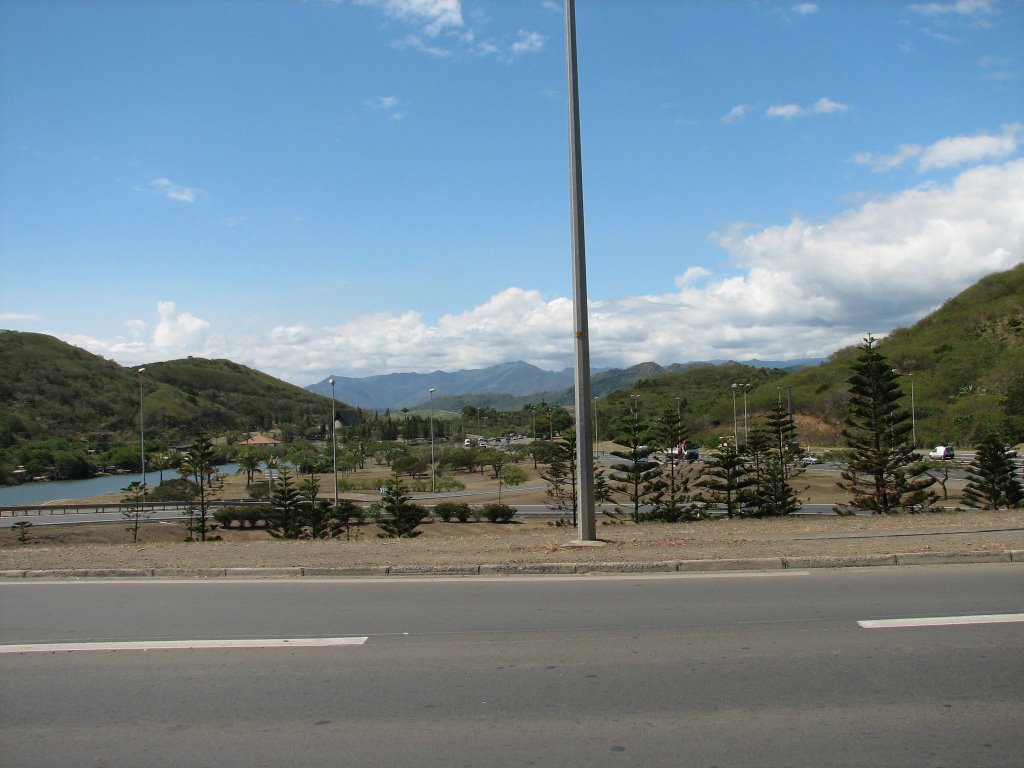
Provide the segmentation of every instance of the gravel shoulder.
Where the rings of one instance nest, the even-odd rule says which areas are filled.
[[[240,568],[316,569],[379,572],[383,569],[470,569],[478,566],[515,568],[539,564],[578,564],[627,563],[635,567],[680,561],[715,561],[760,558],[845,558],[868,562],[906,553],[949,555],[1019,552],[1014,559],[1024,562],[1024,509],[992,511],[958,510],[960,483],[952,483],[946,506],[925,514],[881,517],[795,517],[763,519],[710,520],[683,524],[611,524],[599,517],[597,535],[602,541],[599,546],[565,546],[576,542],[576,529],[555,526],[555,518],[525,518],[513,524],[431,522],[421,526],[422,535],[412,539],[384,540],[372,524],[353,529],[352,539],[283,541],[274,539],[262,530],[224,530],[220,541],[185,543],[185,530],[178,522],[151,522],[144,524],[136,544],[122,523],[34,526],[28,530],[29,543],[21,544],[14,529],[0,530],[0,571],[52,571],[120,569],[165,569],[180,570]],[[801,497],[805,503],[833,503],[836,499],[835,476],[819,469],[800,476]],[[533,470],[523,488],[506,488],[501,500],[509,504],[544,504],[547,499]],[[479,474],[458,476],[476,496],[460,499],[476,505],[497,499],[493,482]],[[225,494],[234,499],[245,494],[244,477],[229,477]],[[81,503],[120,501],[116,495],[76,500]],[[374,493],[357,494],[373,501]]]
[[[372,524],[356,529],[353,539],[280,541],[261,531],[225,531],[223,540],[187,544],[178,523],[147,523],[137,544],[131,543],[121,524],[56,526],[30,528],[30,544],[18,544],[14,531],[4,531],[0,545],[0,570],[284,568],[365,569],[537,564],[542,563],[619,563],[648,564],[668,561],[816,557],[860,558],[908,553],[992,553],[1018,550],[1024,560],[1024,509],[994,512],[950,511],[911,516],[851,518],[805,518],[703,521],[685,524],[620,524],[599,526],[600,546],[565,546],[575,542],[575,530],[534,519],[511,525],[433,522],[422,526],[423,535],[413,539],[391,540],[378,538]]]

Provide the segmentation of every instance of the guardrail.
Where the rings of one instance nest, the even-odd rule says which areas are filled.
[[[115,513],[120,513],[137,508],[139,505],[120,503],[88,503],[84,504],[36,505],[16,505],[0,506],[0,517],[9,517],[52,516]],[[184,502],[148,502],[140,506],[150,512],[165,511],[185,511],[189,506]],[[237,499],[239,500],[223,500],[207,501],[209,508],[231,506],[260,506],[270,504],[267,500]]]

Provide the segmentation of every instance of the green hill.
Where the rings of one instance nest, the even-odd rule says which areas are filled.
[[[0,448],[26,440],[54,439],[80,441],[101,441],[126,438],[138,434],[140,385],[137,369],[124,367],[46,335],[0,330]],[[144,395],[146,432],[167,443],[190,441],[200,429],[214,433],[259,430],[290,424],[302,430],[330,420],[331,400],[230,361],[190,358],[146,365],[141,385]],[[357,413],[344,404],[338,404],[339,419],[352,423],[358,420]]]
[[[1012,443],[1024,441],[1024,264],[1011,270],[987,276],[911,327],[895,330],[878,345],[897,371],[910,375],[904,377],[905,407],[915,412],[918,447],[948,442],[969,448],[987,430],[1003,430]],[[654,414],[674,405],[677,396],[690,401],[687,420],[694,436],[703,442],[733,431],[732,383],[750,384],[746,405],[753,420],[780,399],[792,403],[803,443],[833,445],[846,414],[848,377],[856,346],[837,351],[824,363],[789,372],[730,365],[704,366],[644,379],[607,398],[610,409],[636,394],[646,413]],[[738,392],[737,420],[742,431],[742,389]]]

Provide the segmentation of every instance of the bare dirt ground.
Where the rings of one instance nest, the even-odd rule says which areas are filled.
[[[959,488],[951,483],[949,500],[937,512],[887,517],[796,517],[777,519],[709,520],[686,524],[616,523],[598,518],[598,535],[603,544],[595,547],[565,547],[577,537],[574,528],[554,526],[555,518],[528,518],[512,524],[430,522],[421,526],[422,535],[414,539],[390,540],[379,538],[373,524],[353,528],[351,539],[280,541],[261,530],[220,530],[223,540],[187,543],[183,527],[177,522],[146,522],[135,544],[122,523],[38,526],[29,529],[29,544],[19,544],[15,530],[0,531],[0,570],[304,567],[309,568],[359,568],[628,562],[641,563],[688,560],[815,556],[846,557],[918,552],[949,553],[1024,550],[1024,509],[990,512],[957,510]],[[795,483],[807,503],[832,503],[840,500],[835,489],[835,475],[811,469]],[[545,495],[533,471],[522,488],[503,489],[501,501],[510,504],[545,504]],[[456,499],[477,505],[497,500],[496,486],[486,476],[457,475],[477,495]],[[243,496],[244,478],[231,478],[226,497]],[[344,493],[346,497],[376,498],[373,493]],[[88,501],[118,501],[117,494]],[[326,496],[329,477],[320,484]]]

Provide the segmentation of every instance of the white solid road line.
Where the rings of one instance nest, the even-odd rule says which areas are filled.
[[[1003,614],[911,618],[876,620],[863,620],[857,622],[861,627],[869,629],[923,627],[967,625],[1009,623],[1024,623],[1024,612],[1015,614]]]
[[[0,654],[102,651],[134,651],[212,649],[322,647],[362,645],[367,641],[368,637],[329,637],[325,638],[264,638],[173,640],[156,640],[109,642],[87,642],[43,643],[0,645]]]

